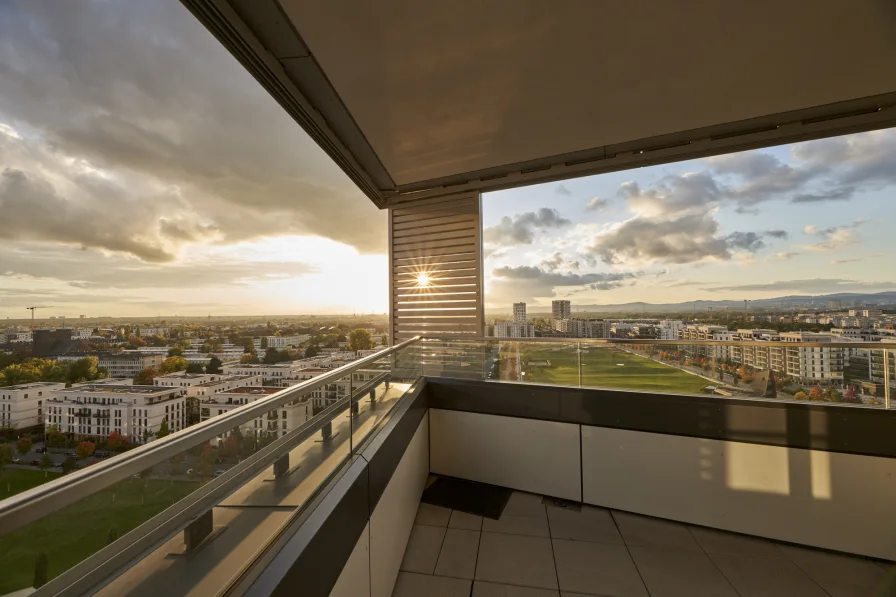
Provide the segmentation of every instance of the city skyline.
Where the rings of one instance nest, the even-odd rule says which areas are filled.
[[[28,305],[53,305],[53,315],[128,316],[387,312],[388,306],[387,220],[281,108],[177,1],[158,3],[4,4],[0,13],[0,141],[0,212],[0,317],[26,319]],[[894,220],[896,205],[888,200],[896,180],[896,134],[887,130],[495,192],[483,196],[486,308],[508,309],[515,300],[542,307],[559,297],[583,304],[761,298],[771,296],[896,289],[881,263],[894,247],[886,223]]]

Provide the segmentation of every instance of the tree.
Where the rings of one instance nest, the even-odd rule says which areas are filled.
[[[134,385],[153,385],[153,379],[159,375],[159,371],[152,367],[150,367],[142,370],[134,377],[133,381]]]
[[[824,393],[820,386],[816,384],[809,393],[810,400],[815,401],[821,401],[824,397]]]
[[[163,419],[160,425],[159,429],[156,433],[156,438],[162,438],[166,436],[170,433],[169,427],[167,419]]]
[[[38,555],[36,560],[34,573],[33,584],[33,588],[40,588],[48,582],[48,557],[45,552],[41,551]]]
[[[843,395],[833,386],[829,386],[824,393],[824,400],[831,402],[844,402]]]
[[[66,380],[71,383],[76,383],[94,380],[104,376],[102,371],[98,368],[98,358],[95,356],[89,356],[70,363],[66,377]]]
[[[217,356],[212,356],[206,368],[206,372],[210,374],[218,374],[222,373],[222,362]]]
[[[260,361],[255,353],[247,353],[242,356],[240,360],[240,364],[259,364]]]
[[[260,343],[260,346],[262,350],[268,349],[268,341],[267,337],[262,336]]]
[[[0,443],[0,474],[2,474],[3,468],[11,461],[12,457],[12,451],[7,443]]]
[[[180,356],[173,356],[165,359],[162,363],[159,370],[163,374],[167,374],[186,370],[188,363],[184,357]]]
[[[169,349],[167,354],[169,357],[174,356],[183,356],[183,349],[179,346],[175,346]]]
[[[63,474],[66,474],[77,468],[77,463],[74,457],[67,457],[62,464],[62,470]]]
[[[802,391],[798,391],[794,396],[794,399],[798,401],[805,401],[809,400],[809,395]]]
[[[82,441],[77,445],[75,450],[78,460],[84,460],[93,454],[95,450],[95,443],[88,441]]]
[[[67,440],[66,436],[58,430],[55,426],[51,426],[48,432],[47,439],[47,446],[53,448],[63,448],[66,446]]]
[[[274,348],[268,348],[265,354],[263,362],[266,364],[275,364],[280,362],[280,353]]]
[[[318,355],[320,351],[319,347],[315,345],[311,345],[305,349],[304,356],[306,358],[312,358]]]
[[[200,374],[205,373],[205,369],[201,363],[193,362],[188,364],[186,371],[188,373]]]
[[[45,477],[48,476],[48,470],[54,465],[53,460],[49,453],[44,452],[40,460],[39,468],[45,472]]]
[[[385,346],[388,345],[388,336],[385,334],[384,333],[381,337],[380,341],[381,345]]]
[[[24,456],[30,452],[33,446],[32,440],[28,437],[21,437],[18,441],[16,447],[17,452],[21,455]]]
[[[740,382],[740,378],[738,373],[735,371],[732,372],[733,384],[734,386],[738,386]]]
[[[349,338],[350,349],[354,351],[363,350],[368,350],[374,348],[374,342],[369,330],[358,328],[351,332]]]
[[[848,403],[861,404],[862,402],[861,398],[857,396],[854,386],[848,386],[845,393],[844,397],[844,401]]]
[[[116,450],[124,443],[123,438],[121,434],[113,430],[109,435],[106,441],[106,448],[109,450]]]

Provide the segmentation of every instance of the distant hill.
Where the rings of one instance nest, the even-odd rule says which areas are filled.
[[[854,303],[871,306],[896,305],[896,290],[877,293],[841,293],[822,295],[792,295],[767,299],[749,300],[749,311],[778,309],[805,308],[826,308],[828,300],[840,300],[845,308],[849,308]],[[695,310],[704,312],[711,308],[716,311],[728,307],[730,311],[735,312],[744,308],[743,300],[719,300],[715,301],[699,300],[676,303],[659,303],[637,302],[618,304],[576,304],[574,301],[572,306],[574,314],[580,312],[603,313],[677,313]],[[531,306],[526,309],[530,313],[550,313],[550,307]]]

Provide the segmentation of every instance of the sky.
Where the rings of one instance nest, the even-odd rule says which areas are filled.
[[[90,316],[381,313],[388,309],[387,219],[209,33],[175,0],[144,2],[27,0],[0,3],[0,318],[27,318],[26,306],[47,305],[41,316]],[[506,308],[516,299],[547,306],[553,298],[569,298],[576,304],[606,304],[636,301],[666,302],[895,289],[889,263],[896,182],[896,134],[884,131],[491,193],[483,196],[487,308]]]

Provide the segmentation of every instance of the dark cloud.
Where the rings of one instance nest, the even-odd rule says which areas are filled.
[[[593,197],[588,203],[585,210],[592,211],[599,211],[605,209],[609,204],[609,200],[597,197]]]
[[[764,246],[761,235],[751,232],[735,232],[725,236],[718,236],[720,226],[711,214],[690,215],[669,219],[656,219],[636,217],[597,237],[586,251],[607,264],[640,264],[652,262],[682,264],[710,260],[728,260],[732,258],[732,250],[755,252]]]
[[[0,7],[0,124],[0,164],[21,175],[19,186],[3,197],[4,224],[9,209],[29,200],[31,217],[15,219],[16,238],[38,239],[101,248],[156,262],[171,259],[178,243],[205,241],[228,242],[288,234],[316,234],[349,244],[367,253],[385,250],[385,218],[283,110],[179,2],[12,2]],[[72,217],[70,231],[58,225],[57,212]],[[137,226],[122,223],[130,217]],[[39,215],[52,216],[47,224]]]
[[[579,270],[580,266],[579,262],[566,259],[560,252],[556,252],[550,257],[540,262],[540,267],[547,271],[551,272],[564,271]]]
[[[504,246],[527,245],[533,243],[537,231],[557,228],[571,224],[570,220],[562,217],[556,209],[550,208],[542,208],[535,212],[528,212],[511,217],[507,216],[503,217],[498,225],[484,229],[483,236],[485,243],[492,244],[492,248]]]
[[[566,273],[546,270],[541,267],[528,266],[506,267],[493,268],[488,298],[490,302],[499,303],[509,301],[530,301],[537,297],[556,296],[555,289],[566,289],[578,287],[579,290],[609,290],[620,287],[643,275],[643,272],[580,273]]]
[[[215,260],[177,264],[155,264],[116,255],[104,256],[95,253],[35,247],[16,249],[0,246],[0,278],[31,278],[60,281],[74,288],[89,290],[112,289],[165,288],[174,289],[224,287],[280,278],[291,278],[318,271],[315,267],[301,262],[238,262]]]
[[[565,185],[561,184],[556,188],[555,192],[560,195],[565,196],[570,196],[573,194],[572,193]]]
[[[846,201],[852,198],[855,193],[855,188],[851,186],[846,186],[828,190],[823,192],[813,193],[804,193],[795,195],[791,200],[794,203],[813,203],[831,201]]]
[[[769,237],[777,239],[785,239],[789,238],[789,234],[786,230],[778,229],[770,229],[766,230],[764,234]]]
[[[813,279],[778,281],[766,283],[707,288],[711,291],[735,291],[752,292],[775,291],[787,291],[818,294],[842,292],[847,292],[851,290],[869,290],[873,289],[890,290],[896,287],[896,282],[864,282],[847,279],[835,279],[816,278]]]

